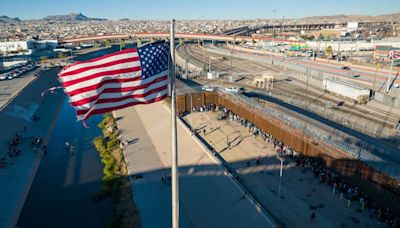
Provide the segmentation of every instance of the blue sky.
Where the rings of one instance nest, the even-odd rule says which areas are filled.
[[[181,19],[243,19],[284,17],[289,18],[297,18],[309,16],[344,14],[359,14],[376,15],[400,12],[400,0],[279,0],[195,0],[95,0],[2,0],[0,7],[0,15],[4,15],[26,19],[35,19],[50,15],[76,13],[80,12],[89,17],[94,17],[112,19],[130,18],[131,19],[168,19],[172,18]],[[276,8],[276,13],[271,12]]]

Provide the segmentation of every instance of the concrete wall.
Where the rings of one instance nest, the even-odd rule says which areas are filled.
[[[377,92],[376,91],[374,98],[374,100],[378,101],[388,106],[396,108],[400,108],[400,100],[399,98],[395,98],[387,95],[383,93]]]

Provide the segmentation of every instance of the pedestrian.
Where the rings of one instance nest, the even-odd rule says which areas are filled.
[[[311,223],[312,223],[316,216],[315,212],[313,212],[310,217]]]
[[[206,135],[206,129],[204,127],[203,132],[203,134]]]
[[[165,175],[163,174],[161,178],[162,183],[165,184]]]
[[[42,145],[42,150],[45,156],[47,153],[47,149],[45,144]]]
[[[258,156],[256,160],[256,164],[257,166],[261,164],[260,163],[261,156]]]
[[[247,167],[251,166],[250,165],[250,161],[247,161],[246,164]]]

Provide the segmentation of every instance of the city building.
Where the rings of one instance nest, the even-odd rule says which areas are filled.
[[[374,59],[378,59],[383,60],[387,59],[390,51],[394,51],[396,53],[400,54],[400,48],[391,46],[392,45],[377,45],[375,48],[374,55]]]

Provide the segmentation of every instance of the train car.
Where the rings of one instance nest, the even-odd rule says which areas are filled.
[[[368,101],[371,93],[370,89],[355,85],[348,82],[334,80],[328,79],[324,79],[323,82],[323,87],[325,91],[332,93],[345,98],[348,98],[360,104],[366,104]]]

